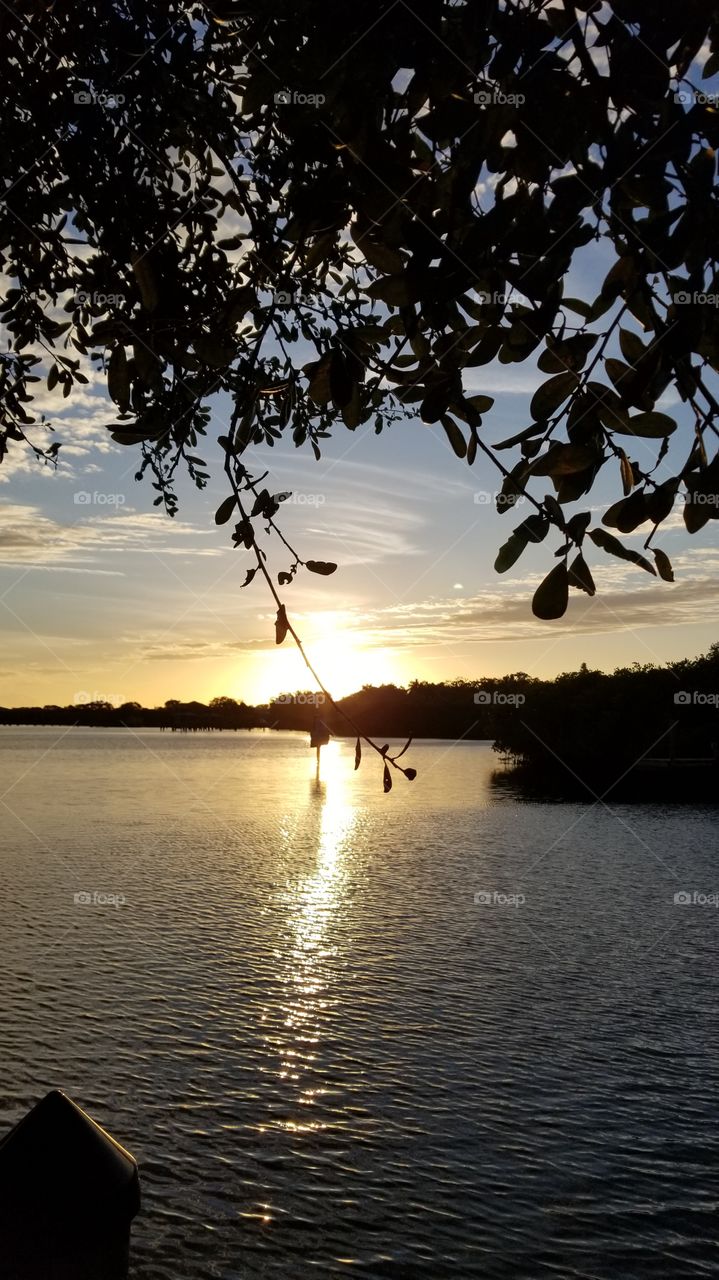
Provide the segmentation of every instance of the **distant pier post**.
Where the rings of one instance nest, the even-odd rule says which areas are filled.
[[[330,738],[330,733],[326,725],[319,717],[315,717],[311,731],[310,744],[310,748],[316,748],[316,777],[319,781],[320,771],[320,755],[321,747],[329,742]]]
[[[126,1280],[128,1274],[130,1225],[140,1206],[138,1169],[134,1158],[60,1090],[49,1092],[0,1142],[0,1271],[4,1280]]]

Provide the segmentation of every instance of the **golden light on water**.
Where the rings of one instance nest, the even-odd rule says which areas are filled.
[[[338,953],[337,928],[342,922],[343,900],[356,813],[347,779],[347,762],[342,760],[340,748],[335,741],[322,748],[320,781],[314,778],[315,752],[308,752],[309,813],[300,815],[300,833],[305,824],[313,830],[313,848],[309,853],[311,864],[309,871],[294,888],[290,907],[288,952],[286,958],[286,987],[284,1030],[278,1045],[281,1060],[280,1077],[297,1085],[297,1102],[303,1107],[311,1107],[322,1097],[323,1089],[314,1083],[313,1067],[322,1051],[322,1032],[334,1003],[332,989]],[[300,1133],[325,1127],[309,1119],[300,1118],[278,1121],[282,1128]],[[304,843],[302,835],[293,837],[287,832],[288,840]],[[300,853],[304,863],[308,855],[303,847]]]

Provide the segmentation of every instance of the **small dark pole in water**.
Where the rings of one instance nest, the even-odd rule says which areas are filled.
[[[138,1169],[135,1159],[60,1090],[50,1092],[0,1142],[0,1270],[5,1280],[126,1280],[129,1263],[130,1224],[140,1205]]]
[[[330,739],[330,734],[328,728],[319,717],[315,717],[311,731],[310,746],[316,748],[316,779],[319,780],[320,774],[320,754],[321,746],[327,744]]]

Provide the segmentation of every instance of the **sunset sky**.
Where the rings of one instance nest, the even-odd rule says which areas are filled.
[[[244,456],[271,492],[293,491],[281,513],[283,530],[303,558],[336,560],[340,568],[330,579],[302,573],[284,593],[287,609],[332,692],[342,695],[367,683],[485,677],[519,671],[545,677],[586,663],[606,669],[636,661],[660,663],[706,651],[716,637],[719,614],[719,522],[711,522],[694,539],[686,536],[679,504],[655,542],[673,561],[677,582],[669,585],[592,547],[587,554],[599,591],[594,599],[573,591],[567,616],[551,624],[532,617],[531,595],[551,563],[557,538],[525,552],[513,570],[500,578],[492,568],[498,548],[529,511],[526,502],[500,517],[493,504],[499,475],[481,453],[472,469],[455,457],[440,427],[428,428],[415,418],[376,436],[371,422],[351,433],[340,423],[320,462],[288,442]],[[102,375],[86,369],[92,380],[66,400],[43,386],[34,410],[46,413],[63,445],[57,472],[15,449],[0,466],[0,704],[62,704],[90,698],[160,704],[170,697],[206,700],[223,694],[258,703],[277,693],[313,687],[289,637],[280,649],[273,644],[275,607],[261,579],[239,589],[253,558],[230,544],[231,525],[215,527],[214,511],[227,494],[216,437],[226,431],[231,408],[227,398],[216,398],[208,445],[199,451],[213,470],[212,482],[202,494],[184,479],[179,514],[174,523],[154,507],[150,481],[134,482],[140,453],[113,443],[104,427],[116,417]],[[493,443],[528,426],[530,395],[545,378],[532,359],[523,366],[491,364],[465,372],[465,389],[497,398],[481,431]],[[592,299],[613,261],[606,247],[588,245],[565,282],[565,295]],[[656,479],[669,478],[686,459],[693,417],[671,391],[657,405],[681,422]],[[568,511],[594,509],[597,518],[621,493],[617,464],[607,463],[592,494]],[[652,467],[657,443],[635,439],[626,444],[631,457]],[[274,574],[289,567],[287,552],[274,539],[270,564]],[[624,540],[640,549],[649,525]],[[549,480],[533,484],[535,497],[553,491]],[[694,69],[698,78],[709,49],[703,49]],[[223,234],[235,233],[231,210]],[[478,191],[491,204],[493,192]],[[717,76],[703,86],[718,88]]]
[[[428,428],[415,419],[376,436],[371,423],[352,434],[339,425],[320,463],[290,444],[253,454],[255,469],[272,468],[266,483],[273,492],[293,490],[293,500],[283,506],[283,528],[305,558],[336,559],[340,568],[331,579],[303,573],[285,593],[287,607],[331,689],[341,695],[365,683],[489,676],[521,670],[544,677],[586,662],[605,669],[633,662],[661,662],[705,651],[715,638],[719,606],[719,526],[713,522],[694,540],[686,536],[678,508],[658,542],[674,562],[677,580],[672,586],[592,549],[590,559],[600,591],[594,600],[574,592],[566,618],[552,624],[532,617],[530,597],[550,559],[550,542],[526,553],[510,573],[499,578],[492,568],[498,546],[527,513],[526,504],[499,518],[490,500],[497,483],[489,463],[478,460],[471,469],[453,455],[440,428]],[[213,513],[225,494],[215,437],[225,429],[228,405],[217,402],[211,443],[201,453],[213,466],[213,482],[203,494],[184,482],[180,513],[174,522],[153,508],[151,485],[133,481],[138,455],[112,443],[102,425],[113,418],[98,378],[67,402],[43,389],[38,403],[52,418],[64,443],[57,473],[17,454],[0,467],[0,585],[3,655],[0,675],[1,704],[60,703],[89,697],[157,704],[169,697],[207,699],[222,694],[253,701],[311,685],[289,639],[278,650],[274,643],[274,607],[261,580],[240,591],[251,556],[230,546],[230,526],[215,527]],[[529,396],[543,376],[531,367],[492,366],[470,372],[471,388],[497,397],[483,430],[493,442],[527,425]],[[608,463],[590,505],[598,509],[619,492],[613,465]],[[276,545],[271,559],[275,574],[289,564]],[[663,463],[665,477],[686,446],[685,441]],[[639,460],[652,443],[636,440],[632,452]],[[662,407],[683,416],[684,408],[666,396]],[[638,548],[646,535],[641,530],[626,541]]]

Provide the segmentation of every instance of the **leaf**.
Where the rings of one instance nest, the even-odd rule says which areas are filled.
[[[286,614],[285,606],[281,605],[278,610],[275,623],[276,643],[278,645],[282,644],[288,633],[289,629],[289,623]]]
[[[634,485],[634,473],[630,462],[626,454],[622,449],[618,449],[620,464],[620,474],[622,482],[624,497],[628,496],[631,492]]]
[[[311,560],[307,560],[304,565],[308,570],[319,575],[328,576],[335,572],[337,568],[337,564],[330,562],[326,562]]]
[[[392,790],[392,779],[389,766],[385,761],[383,775],[383,787],[385,794]]]
[[[620,346],[625,359],[631,364],[636,366],[646,354],[647,350],[638,335],[625,328],[620,328],[619,332]]]
[[[232,494],[223,501],[215,513],[215,521],[216,525],[222,525],[228,522],[234,511],[237,501],[236,495]]]
[[[567,612],[569,590],[568,573],[566,562],[562,561],[553,568],[545,578],[535,592],[532,602],[532,609],[535,616],[543,620],[552,620],[560,618]]]
[[[417,770],[411,767],[404,769],[403,771],[407,779],[411,781],[415,779],[417,775]]]
[[[467,453],[467,446],[463,435],[456,423],[447,414],[441,417],[441,423],[447,436],[451,446],[457,457],[464,459]]]
[[[427,393],[420,406],[420,416],[423,423],[427,425],[432,425],[441,419],[446,412],[452,395],[452,387],[450,382],[446,381],[433,386]]]
[[[601,461],[601,457],[594,448],[584,444],[571,444],[553,443],[548,451],[533,461],[530,467],[530,474],[540,476],[571,475],[585,470]]]
[[[120,408],[121,413],[127,413],[130,407],[130,383],[128,365],[124,347],[120,344],[114,348],[109,359],[107,372],[108,392],[111,398]]]
[[[407,306],[419,300],[421,294],[416,280],[406,273],[402,272],[383,277],[373,282],[365,291],[371,299],[382,301],[389,306],[398,308]]]
[[[49,372],[47,380],[47,388],[50,392],[57,385],[59,378],[59,370],[57,364],[53,364]]]
[[[595,584],[588,566],[582,555],[578,554],[570,566],[568,572],[568,576],[569,584],[585,592],[592,597],[596,594],[596,589]]]
[[[482,414],[489,412],[495,402],[494,398],[486,395],[475,395],[466,397],[466,401],[477,413]]]
[[[528,538],[516,531],[511,534],[509,538],[500,548],[494,563],[494,568],[497,573],[507,572],[517,561],[527,546]]]
[[[536,391],[531,401],[530,410],[532,418],[536,421],[545,421],[553,416],[556,411],[577,385],[576,376],[571,372],[565,372],[549,379]]]
[[[631,386],[632,381],[635,376],[635,370],[624,362],[615,358],[607,357],[604,362],[605,369],[611,380],[619,392],[627,392]]]
[[[620,500],[611,506],[604,515],[602,523],[611,527],[617,528],[621,533],[627,534],[632,532],[640,525],[650,519],[646,496],[643,490],[637,490],[627,497]]]
[[[668,582],[675,582],[674,574],[671,563],[668,556],[661,549],[655,548],[653,552],[657,570],[661,579]]]
[[[493,445],[493,449],[500,450],[507,449],[530,439],[544,433],[546,429],[545,424],[540,422],[534,424],[515,435]]]
[[[618,422],[613,425],[612,429],[619,434],[636,436],[643,438],[664,438],[672,434],[677,428],[677,423],[668,415],[658,412],[645,412],[627,420],[626,424]]]
[[[526,537],[527,541],[534,543],[539,543],[546,537],[551,524],[544,513],[539,513],[528,516],[515,531],[518,535]]]
[[[354,769],[356,770],[360,767],[362,753],[361,750],[361,741],[359,736],[356,741],[355,754],[355,758]]]
[[[140,294],[142,305],[149,311],[153,311],[158,305],[159,297],[153,271],[147,256],[136,251],[131,254],[131,263]]]
[[[656,572],[652,564],[643,556],[639,553],[624,547],[622,543],[604,529],[600,528],[589,531],[589,536],[596,546],[617,557],[635,564],[643,568],[655,577]]]
[[[316,404],[323,405],[328,403],[331,398],[331,384],[330,377],[332,361],[332,352],[325,354],[321,359],[304,366],[303,371],[309,378],[308,395]]]
[[[241,588],[248,586],[252,581],[258,570],[257,567],[248,570],[244,581],[241,585]]]

